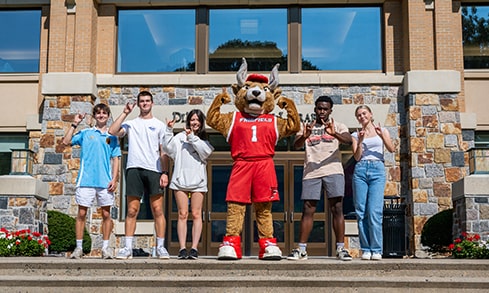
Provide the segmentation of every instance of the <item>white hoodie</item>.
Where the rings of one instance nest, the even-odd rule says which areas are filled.
[[[173,136],[173,129],[167,126],[165,132],[166,132],[162,142],[162,146],[165,153],[174,160],[174,167],[171,182],[169,187],[174,190],[208,192],[207,181],[207,173],[206,169],[207,159],[211,154],[214,149],[208,141],[201,139],[192,132],[188,135],[184,131]]]

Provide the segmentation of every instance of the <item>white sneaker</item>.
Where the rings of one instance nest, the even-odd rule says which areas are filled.
[[[278,260],[282,259],[282,253],[279,247],[275,245],[270,245],[265,248],[265,251],[263,255],[263,259],[266,260]]]
[[[362,260],[370,260],[372,256],[371,252],[363,252],[362,256],[361,257]]]
[[[221,245],[218,252],[218,260],[237,260],[238,258],[235,250],[234,247],[233,247],[229,245]]]
[[[338,259],[345,261],[351,261],[352,259],[352,258],[348,251],[342,247],[337,249],[337,253],[336,254]]]
[[[117,254],[116,259],[132,259],[133,257],[132,253],[132,249],[127,247],[123,247],[125,248],[120,249]]]
[[[78,247],[76,247],[74,251],[72,253],[70,257],[72,259],[79,259],[83,257],[83,252],[82,248]]]
[[[165,247],[161,246],[158,246],[156,250],[156,254],[159,259],[169,259],[170,257],[168,252]]]
[[[110,248],[106,247],[107,248],[102,248],[102,259],[112,259],[113,257],[112,250],[111,252]]]
[[[307,251],[302,252],[298,249],[293,249],[291,253],[291,254],[288,255],[287,259],[290,260],[307,260],[308,258],[308,256]]]
[[[372,260],[381,260],[382,258],[382,254],[380,253],[373,253],[371,257]]]

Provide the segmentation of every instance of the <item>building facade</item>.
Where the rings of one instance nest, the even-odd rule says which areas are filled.
[[[0,130],[2,150],[9,166],[9,146],[25,138],[27,148],[33,152],[32,176],[48,185],[47,209],[60,211],[74,216],[77,208],[74,202],[75,181],[79,167],[79,149],[62,146],[60,141],[77,112],[90,113],[94,103],[107,103],[117,118],[127,101],[133,101],[140,90],[149,90],[155,97],[154,115],[161,120],[177,118],[177,128],[182,129],[186,112],[196,107],[205,111],[221,89],[235,83],[235,62],[246,56],[252,70],[268,75],[274,63],[281,63],[280,84],[284,95],[294,100],[304,121],[312,121],[314,99],[321,95],[330,95],[335,103],[333,117],[347,125],[353,133],[358,126],[353,112],[357,105],[366,104],[372,108],[376,121],[388,129],[397,147],[396,153],[385,153],[387,180],[385,196],[398,197],[406,206],[406,224],[407,254],[421,249],[420,236],[424,223],[434,214],[452,207],[452,184],[470,174],[468,150],[488,136],[489,118],[484,112],[489,106],[483,95],[489,91],[489,76],[481,45],[470,46],[465,34],[473,5],[483,10],[488,1],[412,0],[305,1],[163,0],[141,1],[119,0],[39,0],[11,1],[0,1],[0,13],[37,12],[39,21],[33,28],[37,33],[39,46],[34,70],[15,69],[15,62],[0,71],[0,93],[4,106],[0,110]],[[275,159],[282,200],[273,210],[276,234],[283,251],[289,251],[297,241],[301,209],[300,197],[303,151],[292,150],[290,138],[278,143]],[[204,208],[204,228],[200,250],[202,255],[215,255],[225,230],[225,190],[232,162],[224,139],[209,129],[211,141],[216,149],[208,163],[209,189]],[[308,249],[312,255],[332,255],[334,242],[326,203],[321,202]],[[112,247],[119,248],[124,232],[124,173],[121,167],[121,183],[117,193],[117,203],[112,212],[115,225]],[[170,190],[166,192],[167,241],[170,252],[175,255],[179,247],[176,232],[177,214]],[[153,223],[143,203],[136,231],[136,247],[148,248],[153,245]],[[359,248],[355,220],[352,216],[351,191],[347,191],[345,206],[347,247],[356,255]],[[250,215],[243,233],[245,255],[256,255],[258,250],[254,220]],[[93,241],[93,254],[101,247],[100,212],[94,207],[87,222]],[[351,157],[351,149],[347,146],[342,150],[347,171]],[[235,31],[231,17],[239,20]],[[8,36],[5,28],[0,38]],[[125,152],[125,140],[120,141]]]

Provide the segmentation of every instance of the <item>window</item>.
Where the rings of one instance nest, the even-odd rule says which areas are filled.
[[[40,45],[41,10],[0,10],[0,34],[1,38],[0,45],[0,74],[5,73],[39,73]]]
[[[489,68],[489,10],[489,6],[464,6],[462,9],[462,25],[464,61],[464,69],[478,69]]]
[[[302,70],[382,70],[381,30],[381,9],[378,7],[359,7],[354,8],[302,8]]]
[[[196,38],[195,33],[195,10],[120,10],[118,16],[118,49],[117,72],[135,73],[140,72],[147,72],[151,73],[162,72],[170,72],[195,71],[195,42]]]
[[[284,7],[240,8],[209,8],[205,6],[196,6],[190,9],[162,9],[140,10],[120,9],[118,15],[118,44],[117,73],[148,73],[187,72],[201,74],[216,72],[236,72],[241,64],[242,57],[246,58],[249,72],[268,72],[279,62],[279,70],[297,73],[304,71],[381,71],[383,67],[382,30],[382,10],[380,6],[344,7],[300,7],[296,6]]]
[[[280,70],[287,70],[287,9],[215,9],[210,11],[209,24],[209,71],[237,71],[241,63],[241,58],[246,57],[249,71],[270,71],[276,63],[280,63]]]
[[[0,134],[0,175],[6,175],[10,174],[12,162],[11,158],[12,154],[12,149],[24,149],[28,148],[28,137],[26,134],[16,133],[9,133],[5,134]]]

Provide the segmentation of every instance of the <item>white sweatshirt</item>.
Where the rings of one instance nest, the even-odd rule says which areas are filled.
[[[185,131],[181,132],[173,136],[173,129],[167,126],[162,143],[163,150],[174,160],[174,167],[171,182],[169,187],[174,190],[178,190],[194,192],[208,192],[207,181],[207,171],[206,169],[207,159],[211,154],[214,149],[208,141],[201,139],[192,133],[187,135]]]

